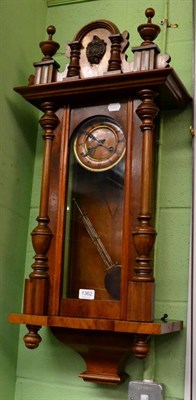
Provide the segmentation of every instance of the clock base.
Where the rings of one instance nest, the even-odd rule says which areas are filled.
[[[126,360],[134,343],[134,335],[118,332],[78,330],[52,327],[51,330],[53,334],[56,338],[76,351],[84,360],[86,364],[86,370],[80,373],[79,377],[88,382],[111,385],[117,385],[124,382],[128,378],[128,374],[124,372]]]
[[[117,385],[121,383],[126,379],[127,375],[124,371],[126,366],[126,361],[130,354],[139,359],[144,359],[148,354],[150,350],[150,345],[149,341],[151,336],[157,336],[181,331],[183,327],[182,321],[165,321],[143,322],[116,320],[88,318],[79,318],[55,316],[29,315],[27,314],[9,314],[9,322],[19,324],[25,324],[29,332],[25,335],[24,339],[26,347],[30,349],[38,348],[41,338],[38,332],[42,326],[48,326],[56,338],[73,349],[80,354],[86,363],[86,370],[79,375],[83,380],[88,382]]]
[[[86,371],[84,372],[79,374],[79,377],[83,379],[86,382],[90,382],[100,384],[107,384],[116,385],[125,382],[125,381],[129,376],[128,374],[124,373],[119,374],[117,373],[110,374],[102,373],[93,373]]]

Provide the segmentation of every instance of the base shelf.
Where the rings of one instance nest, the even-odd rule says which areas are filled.
[[[9,314],[9,323],[24,324],[27,326],[28,332],[24,337],[24,341],[27,348],[31,349],[38,348],[41,338],[38,332],[42,326],[49,326],[54,336],[60,341],[69,346],[82,356],[86,363],[86,370],[78,375],[85,381],[113,385],[117,385],[123,382],[128,377],[124,370],[125,364],[128,356],[132,353],[135,358],[144,359],[148,354],[150,350],[150,339],[152,335],[160,335],[178,332],[183,328],[183,321],[171,321],[165,322],[161,321],[147,322],[139,322],[115,320],[88,318],[82,318],[55,316],[48,316],[21,314]]]
[[[8,319],[10,323],[43,326],[56,327],[76,329],[85,330],[94,330],[118,332],[131,333],[135,334],[160,335],[177,332],[183,329],[183,321],[178,320],[164,322],[157,320],[150,322],[138,322],[132,321],[112,320],[104,319],[67,317],[57,316],[44,316],[40,315],[18,314],[10,314]]]

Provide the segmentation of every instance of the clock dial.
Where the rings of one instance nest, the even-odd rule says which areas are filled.
[[[111,118],[103,116],[97,116],[83,122],[78,128],[76,137],[74,143],[74,151],[77,161],[85,168],[92,171],[104,171],[111,168],[121,160],[125,153],[126,143],[124,134],[121,128],[117,122]]]

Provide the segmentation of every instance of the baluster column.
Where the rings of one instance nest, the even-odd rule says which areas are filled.
[[[152,189],[151,185],[152,175],[153,140],[154,119],[158,113],[159,110],[157,106],[153,101],[157,94],[153,91],[148,89],[144,89],[139,92],[139,96],[142,100],[142,102],[139,106],[136,111],[139,117],[143,121],[140,127],[143,135],[142,144],[142,160],[141,183],[141,211],[139,217],[138,215],[139,224],[133,232],[133,237],[134,243],[138,256],[136,259],[137,264],[134,269],[133,281],[144,282],[150,282],[154,281],[152,264],[151,259],[151,253],[155,241],[156,233],[155,229],[151,225],[151,195]]]
[[[111,42],[111,55],[110,59],[108,63],[108,71],[121,71],[121,46],[122,38],[121,34],[114,34],[109,37]]]
[[[42,175],[41,193],[40,200],[39,215],[37,218],[38,224],[32,232],[32,243],[35,251],[34,262],[31,269],[33,269],[25,283],[24,310],[24,314],[43,315],[47,314],[49,281],[48,264],[48,258],[47,254],[49,249],[52,237],[52,233],[49,224],[50,221],[48,215],[49,192],[50,182],[50,171],[52,152],[52,145],[54,137],[54,131],[58,124],[59,120],[55,113],[55,108],[53,102],[44,102],[41,107],[45,113],[40,120],[40,124],[44,130],[43,136],[44,142],[44,153]],[[29,332],[24,339],[27,347],[31,348],[36,340],[38,328],[36,326],[34,330],[35,336],[33,333],[33,325],[29,331]]]
[[[71,50],[70,58],[70,62],[68,68],[67,77],[79,77],[80,73],[80,57],[81,43],[78,41],[74,41],[69,44],[69,46]]]

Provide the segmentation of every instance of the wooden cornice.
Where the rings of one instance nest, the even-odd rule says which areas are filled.
[[[99,101],[99,97],[104,96],[106,101],[114,101],[114,94],[117,99],[122,95],[123,96],[132,97],[138,93],[138,91],[144,88],[149,88],[157,91],[161,94],[157,100],[162,109],[177,108],[184,108],[191,99],[191,98],[183,84],[172,68],[169,67],[164,69],[155,69],[146,71],[130,72],[122,74],[115,74],[115,80],[114,78],[114,74],[106,74],[105,76],[88,78],[86,79],[67,79],[61,82],[54,82],[47,84],[31,85],[33,86],[16,87],[14,90],[24,97],[23,98],[41,110],[41,104],[46,101],[55,101],[59,107],[63,106],[65,103],[74,105],[87,104],[91,101]]]

